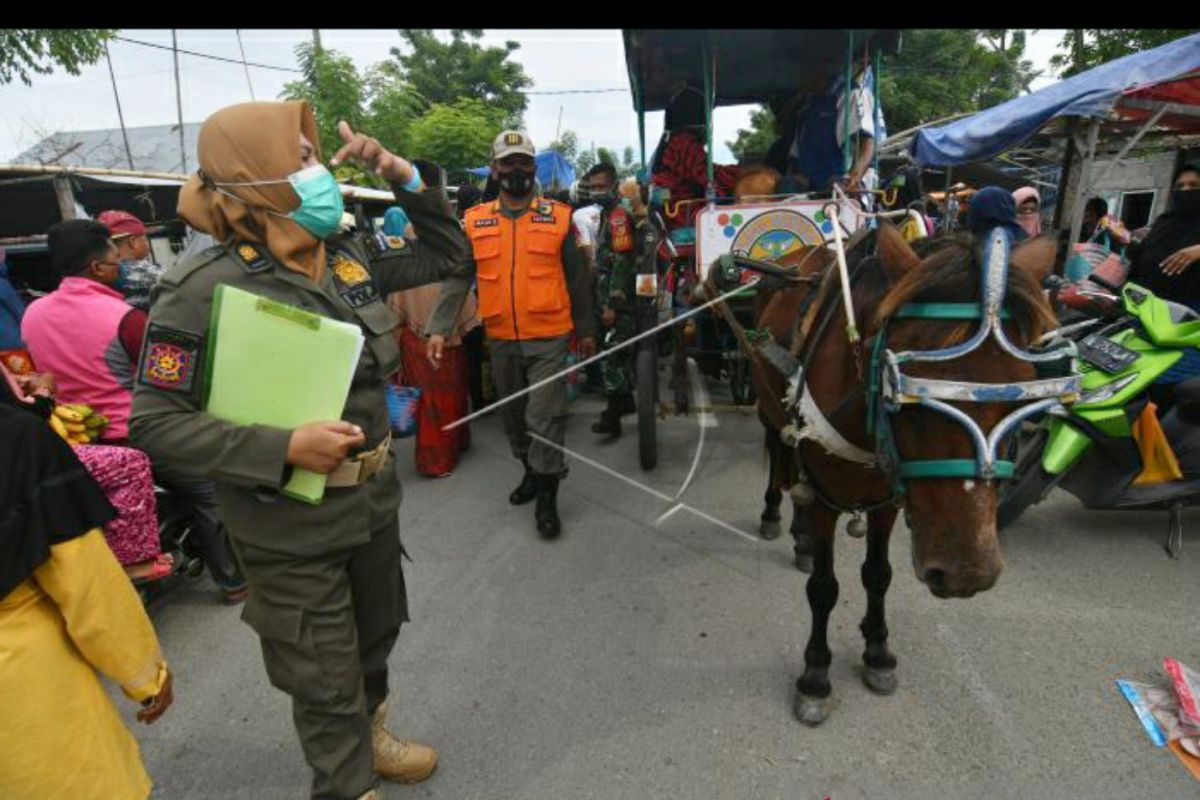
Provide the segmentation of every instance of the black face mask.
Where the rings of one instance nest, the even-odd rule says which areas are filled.
[[[513,170],[500,175],[499,182],[502,189],[514,197],[525,197],[532,192],[534,185],[534,173],[521,170]]]
[[[598,204],[603,208],[610,208],[618,202],[618,199],[615,192],[610,191],[602,194],[592,194],[592,201]]]
[[[1195,215],[1200,214],[1200,190],[1172,190],[1170,201],[1170,210],[1190,215]]]

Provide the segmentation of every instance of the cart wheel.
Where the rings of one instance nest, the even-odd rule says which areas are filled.
[[[729,369],[731,394],[735,404],[740,405],[752,405],[755,401],[753,382],[750,361],[739,353],[731,359]]]
[[[655,349],[651,347],[643,347],[637,352],[635,364],[639,454],[640,464],[643,470],[653,470],[657,463],[657,359]]]

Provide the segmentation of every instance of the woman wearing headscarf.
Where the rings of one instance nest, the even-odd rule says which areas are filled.
[[[1130,281],[1146,288],[1162,298],[1182,303],[1200,311],[1200,229],[1200,166],[1186,165],[1177,171],[1174,177],[1168,210],[1157,218],[1144,239],[1130,244],[1127,255],[1131,262]]]
[[[415,167],[341,121],[338,127],[344,146],[329,163],[355,162],[388,181],[420,238],[410,242],[379,236],[335,235],[344,210],[338,185],[321,160],[314,114],[305,102],[257,102],[223,108],[204,121],[197,142],[200,168],[180,192],[179,215],[190,226],[212,236],[218,245],[179,262],[165,274],[157,287],[136,384],[131,427],[133,440],[156,460],[212,478],[232,544],[251,589],[241,618],[259,634],[268,679],[292,698],[293,718],[306,759],[313,770],[312,797],[326,799],[375,798],[377,776],[409,784],[429,777],[438,762],[432,747],[399,740],[387,731],[388,659],[407,611],[398,520],[400,488],[390,460],[386,383],[400,363],[393,332],[398,319],[382,300],[387,294],[449,277],[471,261],[467,240],[442,191],[426,188]],[[231,423],[204,413],[204,375],[196,367],[211,339],[210,320],[214,289],[220,283],[362,328],[364,344],[341,420],[316,421],[293,430]],[[295,467],[327,475],[326,493],[318,506],[300,502],[280,493]]]
[[[997,186],[988,186],[975,193],[971,198],[969,204],[968,228],[977,237],[986,236],[992,229],[999,227],[1009,232],[1013,243],[1029,238],[1026,230],[1017,223],[1015,202],[1012,194]]]
[[[120,686],[126,697],[145,706],[136,717],[147,724],[156,720],[172,703],[172,680],[156,636],[137,595],[107,545],[100,529],[116,512],[71,450],[31,408],[18,400],[8,382],[0,381],[0,536],[0,707],[5,721],[0,726],[0,798],[77,798],[81,800],[144,800],[152,790],[137,745],[97,676],[98,671]]]
[[[1015,191],[1012,196],[1016,207],[1016,221],[1029,237],[1035,237],[1041,234],[1041,216],[1040,195],[1036,188],[1028,185]]]
[[[480,325],[475,295],[469,293],[452,333],[447,340],[440,368],[435,370],[426,357],[426,329],[440,290],[439,285],[425,285],[389,295],[386,301],[401,319],[398,334],[402,355],[401,385],[418,388],[421,393],[417,411],[417,430],[414,450],[416,469],[423,475],[430,477],[448,477],[457,465],[460,453],[470,445],[470,428],[466,424],[447,431],[444,427],[468,414],[468,389],[467,360],[463,344],[463,336]],[[414,240],[413,228],[402,208],[392,207],[385,211],[383,233]]]

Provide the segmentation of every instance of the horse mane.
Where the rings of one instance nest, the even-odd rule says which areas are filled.
[[[981,272],[983,261],[982,252],[974,237],[969,234],[957,233],[936,237],[920,248],[921,264],[911,270],[887,292],[877,308],[874,321],[878,330],[905,304],[916,302],[977,302],[981,300]],[[1009,266],[1004,304],[1011,316],[1011,322],[1020,333],[1020,344],[1027,345],[1040,337],[1043,332],[1056,326],[1056,320],[1037,280],[1025,271]],[[967,338],[978,324],[967,320],[947,333],[942,327],[938,340],[924,345],[934,348],[948,347]]]

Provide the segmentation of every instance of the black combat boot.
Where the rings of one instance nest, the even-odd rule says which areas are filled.
[[[536,477],[531,468],[527,460],[523,459],[524,470],[524,475],[520,484],[510,493],[509,500],[510,504],[517,505],[522,505],[534,500],[537,495],[536,482]]]
[[[621,416],[627,415],[635,413],[637,409],[634,397],[630,392],[617,397],[617,405],[618,411]]]
[[[594,433],[614,438],[621,436],[620,412],[618,406],[618,398],[610,396],[607,401],[607,406],[601,413],[599,420],[591,426]]]
[[[557,493],[560,478],[556,475],[537,475],[537,503],[535,513],[537,529],[541,537],[545,539],[552,539],[559,536],[562,528],[557,509]]]

